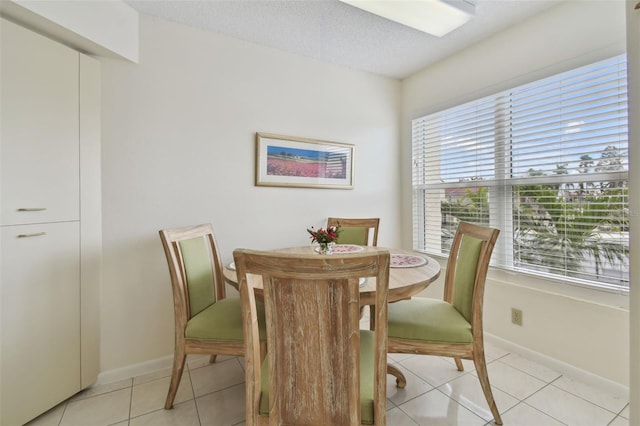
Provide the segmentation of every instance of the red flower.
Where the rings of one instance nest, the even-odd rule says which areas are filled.
[[[312,226],[311,229],[307,229],[307,231],[310,235],[312,242],[316,242],[321,244],[335,242],[338,238],[340,231],[340,226],[333,226],[326,229],[320,228],[316,231]]]

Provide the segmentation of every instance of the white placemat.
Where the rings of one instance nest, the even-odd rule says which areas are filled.
[[[355,245],[347,244],[340,244],[338,245],[334,245],[332,248],[332,254],[342,254],[355,253],[360,252],[364,250],[364,247]],[[313,250],[318,253],[319,253],[321,248],[317,247]]]
[[[390,267],[395,268],[405,268],[416,267],[424,265],[427,263],[427,259],[423,257],[419,256],[404,254],[391,254],[390,263]]]
[[[333,246],[332,251],[334,253],[355,253],[360,252],[364,250],[364,247],[356,245],[348,244],[338,244]]]

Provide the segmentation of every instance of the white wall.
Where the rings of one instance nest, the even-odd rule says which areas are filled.
[[[232,249],[242,247],[263,249],[308,244],[307,227],[324,225],[327,215],[381,217],[379,245],[399,246],[399,132],[398,121],[400,82],[324,63],[148,17],[140,17],[140,64],[102,58],[103,194],[103,268],[101,358],[103,374],[173,354],[173,310],[169,276],[158,233],[160,228],[212,222],[226,263],[230,261]],[[259,131],[355,144],[355,190],[254,187],[254,133]]]
[[[498,91],[624,52],[625,48],[625,18],[623,1],[581,1],[565,3],[511,28],[405,80],[402,86],[401,143],[401,161],[408,166],[401,169],[403,190],[402,235],[405,246],[411,246],[411,180],[410,176],[411,152],[411,119],[494,93]],[[485,302],[485,329],[493,335],[609,380],[625,387],[629,385],[629,319],[628,296],[589,291],[505,273],[492,273],[488,280]],[[524,326],[518,327],[510,323],[510,307],[523,309]],[[435,285],[429,292],[441,294],[441,287]]]

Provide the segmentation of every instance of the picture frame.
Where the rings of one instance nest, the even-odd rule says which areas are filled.
[[[257,132],[256,137],[256,155],[255,186],[295,187],[339,189],[353,189],[354,183],[354,156],[355,146],[351,144]]]

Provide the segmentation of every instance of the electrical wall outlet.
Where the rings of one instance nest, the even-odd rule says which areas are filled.
[[[511,320],[513,324],[521,326],[523,325],[523,315],[522,310],[514,308],[512,308],[511,311]]]

